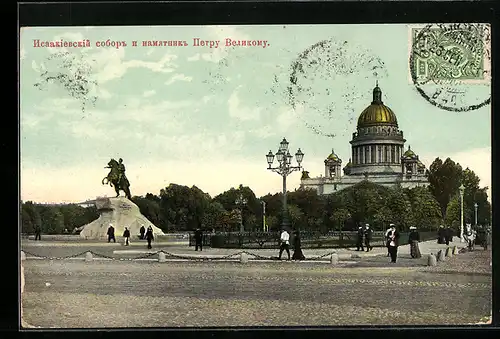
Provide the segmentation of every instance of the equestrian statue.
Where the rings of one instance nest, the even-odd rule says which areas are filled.
[[[116,196],[117,198],[120,194],[120,190],[124,191],[128,199],[131,201],[130,184],[125,174],[125,166],[121,157],[118,163],[115,159],[111,159],[108,163],[108,166],[103,168],[110,168],[110,171],[108,175],[102,179],[102,185],[108,184],[115,189],[117,195]]]

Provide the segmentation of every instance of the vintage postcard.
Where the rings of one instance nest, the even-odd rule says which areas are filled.
[[[423,23],[417,24],[132,26],[22,27],[19,40],[21,189],[21,311],[23,328],[231,327],[238,326],[456,325],[490,323],[492,297],[491,224],[491,48],[489,23]]]

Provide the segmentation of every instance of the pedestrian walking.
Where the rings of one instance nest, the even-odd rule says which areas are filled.
[[[35,228],[35,240],[41,240],[41,227],[38,225],[36,225]]]
[[[399,243],[399,239],[400,235],[395,226],[393,225],[388,235],[389,241],[388,248],[389,246],[390,255],[391,259],[391,263],[396,263],[397,255],[397,251]]]
[[[125,246],[128,246],[129,244],[130,232],[128,228],[126,226],[123,234],[124,239],[125,237]]]
[[[143,240],[145,235],[145,230],[144,225],[141,225],[140,230],[140,239]]]
[[[301,249],[301,246],[300,233],[297,229],[294,233],[294,252],[292,258],[292,260],[305,260],[305,257]]]
[[[198,251],[198,247],[202,252],[203,236],[203,232],[200,227],[195,230],[194,236],[195,240],[195,251]]]
[[[356,251],[360,251],[360,247],[362,252],[363,250],[364,252],[363,242],[364,234],[364,230],[362,226],[359,226],[357,233],[357,247]]]
[[[390,251],[389,244],[390,243],[389,234],[390,233],[392,229],[395,225],[391,223],[385,233],[385,239],[387,250],[387,257],[391,256],[390,255]]]
[[[111,240],[116,243],[115,234],[115,230],[112,224],[109,224],[109,226],[107,232],[108,239],[108,243],[112,241]]]
[[[288,232],[284,229],[283,229],[280,236],[280,248],[279,255],[278,259],[281,260],[281,257],[284,250],[286,251],[288,256],[288,260],[290,260],[289,240],[290,237]]]
[[[411,226],[410,229],[409,238],[410,250],[410,254],[412,258],[421,258],[421,253],[419,247],[420,237],[419,233],[416,228],[417,227]]]
[[[152,240],[154,240],[153,230],[151,226],[149,226],[145,235],[147,242],[148,243],[147,248],[150,249],[152,248],[151,244]]]
[[[368,252],[372,250],[373,248],[371,245],[372,234],[372,230],[369,225],[370,224],[366,224],[365,227],[364,231],[364,235],[366,250]]]

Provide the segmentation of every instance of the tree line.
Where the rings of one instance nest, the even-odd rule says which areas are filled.
[[[300,188],[287,193],[288,215],[294,229],[326,232],[333,230],[353,230],[361,223],[368,223],[376,230],[384,230],[390,222],[405,230],[410,226],[416,226],[422,230],[436,230],[441,224],[458,229],[460,217],[460,204],[459,185],[464,184],[464,222],[474,224],[475,212],[474,203],[478,204],[477,215],[478,224],[489,224],[491,219],[491,206],[487,199],[487,187],[480,187],[479,177],[469,168],[464,169],[449,158],[443,161],[437,157],[426,173],[429,181],[429,187],[402,188],[399,184],[389,188],[367,181],[328,195],[318,195],[315,190]],[[176,184],[161,189],[158,195],[149,193],[144,196],[135,196],[131,199],[139,208],[142,214],[165,232],[192,231],[201,224],[203,228],[219,231],[238,231],[242,221],[246,231],[263,230],[264,218],[262,202],[265,202],[265,221],[271,231],[279,229],[283,215],[282,204],[282,193],[268,194],[258,198],[250,187],[241,185],[236,188],[232,188],[214,197],[195,186],[190,187]],[[96,219],[99,214],[95,207],[83,207],[73,204],[54,206],[41,205],[31,202],[24,202],[21,209],[22,232],[32,233],[36,225],[40,225],[43,233],[56,234],[71,231]],[[238,205],[237,200],[241,195],[246,201],[246,205]]]

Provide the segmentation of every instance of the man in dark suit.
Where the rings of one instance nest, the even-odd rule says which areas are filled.
[[[201,229],[199,228],[197,228],[194,235],[195,241],[195,251],[198,251],[198,246],[200,249],[200,251],[202,251],[203,235],[203,233]]]
[[[38,225],[36,225],[35,230],[35,240],[41,240],[41,227]]]
[[[363,244],[364,230],[362,226],[359,226],[357,233],[357,247],[356,251],[359,251],[361,247],[361,251],[365,251],[364,250]]]
[[[107,231],[108,239],[108,244],[112,239],[114,243],[115,241],[116,243],[115,235],[114,231],[115,232],[114,228],[112,224],[109,224],[109,227]]]
[[[369,225],[370,224],[366,224],[365,227],[364,231],[364,235],[366,250],[367,252],[372,250],[373,248],[371,245],[372,234],[372,230]]]

